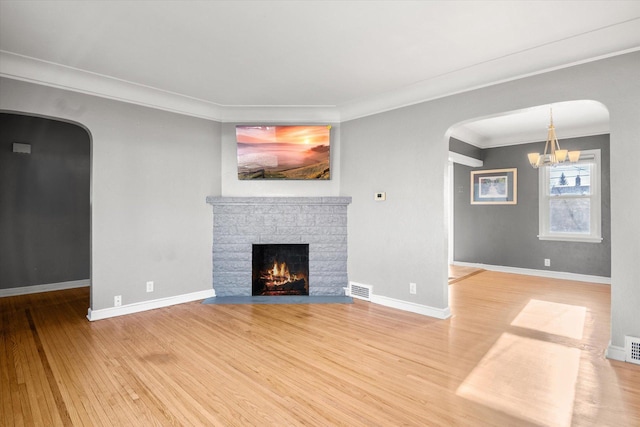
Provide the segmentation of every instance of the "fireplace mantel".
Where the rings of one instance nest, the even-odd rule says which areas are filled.
[[[231,197],[209,196],[206,201],[213,206],[213,286],[217,296],[251,296],[252,244],[276,243],[283,244],[300,243],[309,244],[309,296],[342,296],[348,284],[347,263],[347,208],[351,201],[351,197]]]

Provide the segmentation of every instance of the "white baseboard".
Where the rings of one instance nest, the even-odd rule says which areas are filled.
[[[450,308],[448,307],[442,309],[414,303],[378,295],[371,294],[371,302],[385,306],[397,309],[440,319],[448,319],[451,315]]]
[[[626,361],[626,351],[624,347],[614,346],[609,343],[609,345],[606,350],[605,352],[605,356],[609,359],[620,361]]]
[[[79,280],[37,285],[28,286],[4,289],[0,289],[0,297],[14,296],[45,292],[69,289],[90,286],[90,279],[82,279],[84,280]]]
[[[96,310],[88,309],[87,319],[93,321],[140,312],[169,306],[208,298],[216,296],[214,289],[201,291],[153,300],[129,304],[117,307],[113,307]]]
[[[517,274],[552,278],[557,279],[579,281],[591,283],[604,284],[611,285],[611,278],[606,277],[580,274],[565,272],[520,268],[516,267],[489,265],[485,264],[453,261],[453,265],[477,268],[492,271]]]

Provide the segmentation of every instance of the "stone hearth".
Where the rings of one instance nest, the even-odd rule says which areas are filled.
[[[351,197],[217,197],[209,196],[206,201],[213,206],[213,286],[217,296],[252,296],[252,244],[309,244],[309,296],[343,296],[348,283],[347,264],[347,208],[351,201]]]

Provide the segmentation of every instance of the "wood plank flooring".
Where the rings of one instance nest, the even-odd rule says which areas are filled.
[[[87,322],[88,288],[0,298],[0,426],[77,426],[336,426],[640,426],[640,366],[604,359],[609,337],[609,286],[483,271],[449,286],[452,318],[439,320],[356,300],[354,304],[284,305],[205,305],[195,302],[94,322]]]
[[[471,267],[456,265],[449,265],[448,274],[449,284],[452,284],[484,271],[484,270],[479,268]]]

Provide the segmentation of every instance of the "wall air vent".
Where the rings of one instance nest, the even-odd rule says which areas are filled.
[[[349,282],[349,286],[348,290],[349,292],[349,296],[367,301],[371,301],[372,287],[371,285],[365,285],[353,282]]]
[[[14,153],[31,154],[31,145],[26,143],[13,143],[13,147],[12,150]]]
[[[640,338],[633,337],[629,336],[625,336],[625,348],[626,354],[625,361],[637,364],[640,364]]]

